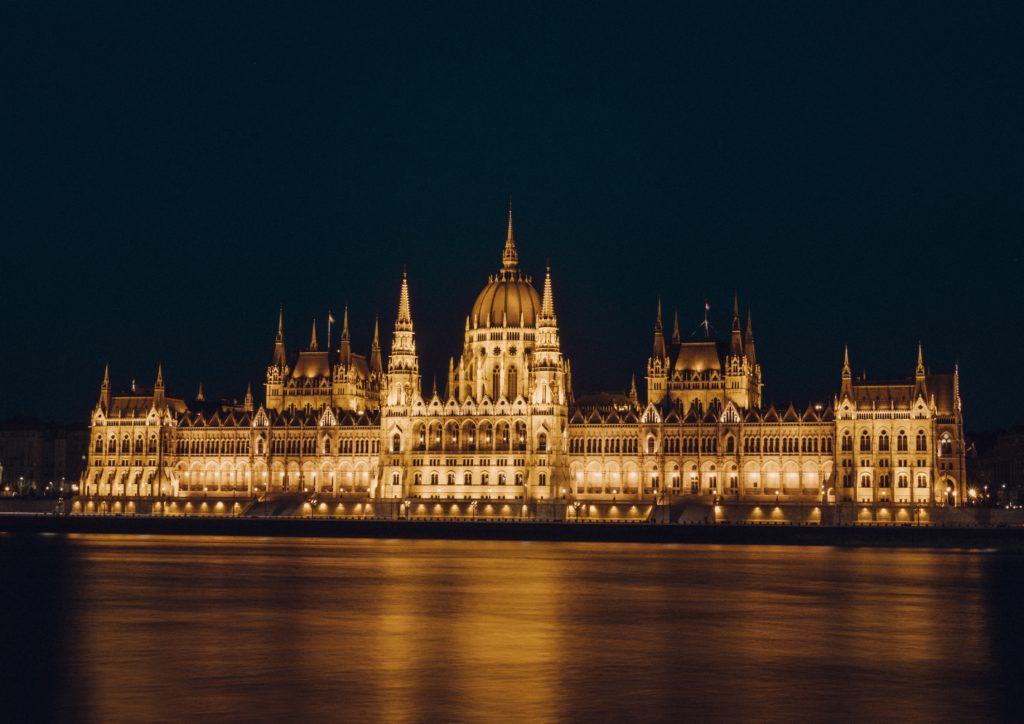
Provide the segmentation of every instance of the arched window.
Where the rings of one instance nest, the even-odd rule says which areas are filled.
[[[925,434],[926,433],[922,430],[917,433],[916,442],[916,451],[922,452],[927,450],[927,443]]]
[[[257,440],[257,455],[264,455],[264,442],[262,438]]]
[[[507,375],[507,383],[506,387],[508,398],[513,399],[517,393],[517,369],[513,366],[509,368]]]
[[[654,454],[656,449],[656,443],[655,438],[652,436],[647,438],[647,450],[648,454]]]
[[[515,475],[515,484],[520,486],[523,485],[524,480],[524,476],[521,472],[517,472]]]
[[[888,433],[885,431],[881,431],[879,438],[879,451],[884,452],[888,452],[890,448]]]
[[[897,452],[908,452],[908,438],[904,430],[900,430],[897,437]]]
[[[103,453],[103,441],[101,437],[97,437],[95,443],[95,453]]]
[[[900,475],[898,478],[898,488],[908,488],[908,479],[906,475]]]
[[[151,454],[155,454],[157,450],[157,440],[155,436],[151,436],[149,439],[147,452]]]
[[[863,431],[861,436],[860,445],[860,450],[863,452],[871,452],[871,437],[867,431]]]
[[[542,453],[547,451],[547,435],[543,432],[538,434],[537,451]]]
[[[496,401],[500,395],[500,369],[496,366],[492,373],[492,396]]]
[[[392,452],[396,453],[401,451],[401,435],[397,432],[393,434],[392,441]]]
[[[489,473],[485,471],[481,473],[481,485],[488,485],[489,483]]]
[[[848,432],[844,432],[841,445],[841,450],[844,452],[852,452],[853,448],[852,441],[852,437]]]
[[[122,441],[122,447],[121,452],[126,453],[130,452],[130,441],[129,436],[125,435]]]
[[[450,471],[447,475],[447,484],[450,485],[454,485],[455,483],[455,473]]]
[[[953,451],[952,439],[948,434],[944,434],[940,442],[940,456],[946,457],[951,455],[952,457]]]
[[[143,440],[141,436],[136,438],[135,445],[135,453],[143,453]]]
[[[419,471],[414,474],[414,485],[421,485],[422,483],[422,475]]]
[[[438,485],[439,481],[439,476],[437,472],[432,472],[431,475],[430,484],[435,486]]]
[[[330,438],[325,437],[323,441],[323,454],[330,454],[332,450],[332,444]]]
[[[734,453],[735,443],[734,438],[731,435],[726,438],[726,453]]]
[[[498,484],[501,485],[505,485],[506,483],[506,475],[503,471],[498,474]]]
[[[861,479],[861,488],[871,488],[871,483],[870,476],[865,474]]]
[[[472,473],[469,471],[465,471],[463,478],[463,485],[472,485]]]

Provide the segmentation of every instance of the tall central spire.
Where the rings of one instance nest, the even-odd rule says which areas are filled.
[[[396,321],[396,329],[412,329],[412,323],[408,285],[406,272],[403,269],[403,276],[400,291],[400,296],[398,313]]]
[[[508,222],[507,235],[502,257],[503,263],[503,269],[511,272],[517,270],[518,260],[518,254],[515,243],[513,229],[512,200],[510,195],[509,200]]]

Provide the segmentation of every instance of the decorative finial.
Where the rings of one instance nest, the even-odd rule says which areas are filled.
[[[512,200],[510,194],[509,201],[508,221],[507,236],[502,256],[503,264],[503,269],[510,272],[516,270],[518,262],[518,254],[515,243],[513,229]]]

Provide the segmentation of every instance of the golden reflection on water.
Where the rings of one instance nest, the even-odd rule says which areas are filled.
[[[986,600],[985,553],[812,548],[371,540],[352,541],[78,536],[67,542],[66,650],[58,654],[71,672],[61,709],[71,719],[95,721],[237,720],[356,721],[438,721],[693,720],[964,718],[998,710]]]

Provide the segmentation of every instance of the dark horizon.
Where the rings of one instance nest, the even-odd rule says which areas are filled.
[[[932,371],[960,370],[966,428],[978,432],[1020,423],[1023,393],[991,371],[992,362],[1021,358],[1020,242],[1024,237],[1024,142],[1021,137],[1024,8],[1016,6],[728,5],[655,11],[635,8],[426,11],[324,7],[289,13],[265,8],[105,5],[2,8],[4,76],[11,98],[3,115],[0,227],[4,256],[0,418],[25,414],[65,422],[86,422],[108,362],[115,389],[151,384],[161,362],[169,394],[191,399],[200,380],[208,398],[241,398],[248,382],[259,401],[281,304],[289,353],[306,346],[315,315],[323,345],[326,313],[349,305],[354,350],[368,353],[375,314],[379,314],[385,365],[403,266],[407,267],[425,393],[461,350],[463,325],[477,294],[499,266],[508,194],[512,194],[521,265],[538,283],[550,258],[563,350],[572,362],[575,393],[627,389],[634,373],[641,392],[659,294],[668,331],[677,307],[684,338],[698,327],[706,298],[719,339],[728,334],[734,292],[752,313],[767,400],[781,406],[831,399],[838,390],[844,343],[855,373],[883,379],[913,375],[918,340]]]

